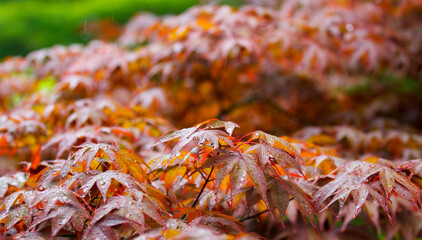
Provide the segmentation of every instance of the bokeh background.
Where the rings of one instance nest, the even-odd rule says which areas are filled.
[[[122,25],[128,21],[134,14],[141,11],[150,12],[158,15],[175,14],[180,13],[192,6],[200,2],[197,0],[121,0],[117,1],[113,0],[2,0],[0,3],[0,59],[10,56],[19,55],[23,56],[34,50],[47,47],[58,44],[67,45],[73,43],[86,43],[95,38],[107,38],[112,39],[118,36]]]

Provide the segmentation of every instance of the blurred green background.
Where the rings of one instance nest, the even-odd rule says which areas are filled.
[[[118,24],[123,24],[129,20],[135,13],[142,11],[147,11],[159,15],[180,13],[199,2],[199,0],[0,0],[0,59],[13,55],[25,55],[31,51],[42,48],[49,47],[56,44],[85,43],[89,41],[94,36],[89,32],[84,31],[84,25],[93,21],[98,21],[102,19],[109,19]]]

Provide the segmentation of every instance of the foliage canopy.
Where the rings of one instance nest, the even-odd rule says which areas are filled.
[[[28,56],[10,58],[0,64],[0,154],[2,166],[0,181],[0,233],[5,237],[24,239],[48,239],[52,237],[87,239],[260,239],[375,239],[379,237],[413,239],[422,235],[422,162],[421,61],[422,43],[420,16],[422,5],[419,1],[372,2],[368,1],[294,1],[284,0],[279,9],[249,5],[238,8],[214,5],[197,6],[180,15],[160,18],[143,12],[132,19],[116,42],[93,41],[87,45],[57,46],[32,52]]]

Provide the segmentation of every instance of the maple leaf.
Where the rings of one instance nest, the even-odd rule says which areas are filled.
[[[166,134],[159,139],[155,145],[173,140],[179,138],[179,142],[185,142],[187,138],[188,139],[193,139],[192,134],[198,129],[202,126],[205,125],[205,129],[217,129],[222,128],[230,135],[231,135],[235,127],[238,127],[238,125],[232,122],[226,122],[218,120],[214,120],[209,120],[196,125],[195,127],[188,128],[180,130],[173,131]],[[184,143],[180,145],[186,145],[186,143]]]
[[[74,112],[68,116],[66,120],[65,128],[69,128],[74,122],[76,128],[80,128],[83,125],[87,124],[99,126],[103,123],[107,122],[107,118],[105,113],[104,113],[106,109],[116,113],[116,107],[114,103],[109,99],[103,98],[98,99],[85,99],[76,101],[75,103],[69,106],[69,111]]]
[[[53,217],[52,227],[52,231],[55,235],[74,215],[73,221],[73,225],[77,230],[81,231],[83,227],[83,222],[81,223],[81,218],[88,218],[89,215],[85,208],[76,197],[74,193],[66,189],[58,187],[52,187],[44,191],[21,191],[13,193],[6,198],[4,202],[4,209],[1,213],[0,220],[7,216],[6,223],[8,229],[9,229],[18,222],[23,219],[28,229],[33,229],[39,224]],[[42,211],[36,211],[37,207],[40,203],[42,206]],[[49,212],[54,209],[55,210],[49,214]]]
[[[231,197],[232,198],[236,195],[242,185],[246,183],[246,174],[251,179],[254,185],[266,204],[269,205],[266,193],[268,188],[264,173],[262,169],[256,162],[256,158],[255,158],[249,154],[243,154],[235,152],[229,152],[220,152],[220,155],[207,159],[203,166],[200,167],[199,170],[220,165],[224,165],[219,169],[217,171],[215,177],[216,190],[218,190],[219,186],[226,176],[230,175],[230,179]]]
[[[196,239],[194,238],[200,239],[204,238],[212,240],[217,240],[223,238],[222,234],[221,234],[206,227],[192,226],[176,235],[173,239],[179,239],[177,240],[186,239]]]
[[[410,177],[416,176],[422,178],[422,159],[414,159],[416,160],[405,161],[401,163],[400,164],[397,170],[406,170],[410,172]]]
[[[13,226],[22,220],[24,220],[28,223],[30,220],[30,213],[28,207],[24,205],[18,205],[20,206],[13,207],[7,211],[4,211],[0,212],[0,221],[3,221],[5,218],[5,229],[8,230],[12,229]]]
[[[336,62],[336,57],[330,50],[324,48],[318,44],[314,42],[310,42],[304,51],[303,56],[301,63],[298,67],[299,70],[303,69],[312,71],[313,70],[318,73],[323,73],[327,68],[331,68],[331,66],[338,66],[338,62]]]
[[[39,50],[29,53],[26,59],[26,64],[36,69],[37,69],[37,74],[39,77],[43,77],[49,74],[54,74],[52,75],[58,76],[63,73],[63,72],[69,64],[82,54],[83,50],[82,45],[74,44],[68,47],[60,46],[52,46],[54,47]]]
[[[272,209],[277,209],[279,215],[278,219],[281,223],[282,222],[281,218],[284,214],[289,204],[290,200],[289,192],[286,190],[286,186],[285,186],[280,182],[276,179],[267,175],[266,177],[267,179],[268,187],[267,196],[269,203],[269,209],[274,210]]]
[[[138,221],[134,221],[119,215],[114,214],[110,214],[105,216],[99,221],[89,229],[89,233],[83,238],[88,239],[111,239],[116,240],[121,239],[121,236],[126,232],[122,231],[117,232],[113,227],[121,225],[129,225],[138,232],[138,234],[143,233],[143,227],[140,223],[138,218]]]
[[[374,41],[370,39],[358,39],[358,40],[350,43],[345,47],[353,51],[348,63],[351,68],[355,68],[358,67],[358,63],[363,62],[362,66],[366,66],[366,70],[369,71],[374,69],[378,67],[377,63],[381,62],[381,58],[386,58],[386,56],[381,49],[379,44]],[[361,34],[365,34],[362,31]]]
[[[51,187],[51,188],[38,192],[34,197],[29,207],[33,207],[40,202],[43,206],[43,212],[48,212],[52,209],[58,204],[68,204],[74,207],[83,211],[86,211],[84,206],[81,204],[77,198],[78,196],[73,192],[65,188],[59,187]]]
[[[43,161],[41,163],[42,166],[45,166],[45,168],[35,175],[29,177],[28,181],[25,183],[29,186],[37,186],[39,190],[44,190],[52,186],[57,186],[58,184],[62,179],[60,175],[60,173],[67,161],[68,160],[60,159],[55,159],[57,160]]]
[[[256,131],[253,135],[249,141],[259,139],[263,144],[258,144],[250,148],[250,151],[256,152],[258,157],[263,165],[269,163],[270,155],[278,163],[282,166],[283,170],[287,173],[289,173],[288,169],[292,167],[296,169],[299,173],[303,175],[302,169],[301,168],[302,160],[299,153],[296,150],[288,141],[260,131]]]
[[[83,168],[87,170],[91,169],[95,169],[105,162],[109,162],[113,163],[117,165],[116,158],[115,154],[118,148],[112,145],[101,143],[97,144],[91,143],[86,143],[81,145],[79,150],[69,158],[62,166],[60,173],[61,177],[64,178],[68,175],[70,170],[75,167],[78,163]],[[94,159],[99,163],[95,166],[93,166],[92,163]]]
[[[120,144],[130,149],[130,144],[127,142],[114,135],[112,129],[105,127],[99,128],[88,126],[83,128],[75,130],[66,131],[65,133],[57,134],[48,141],[42,148],[44,150],[51,148],[51,146],[58,145],[58,150],[56,156],[58,159],[66,152],[68,152],[77,145],[88,142],[92,142],[114,144]]]
[[[137,42],[142,42],[143,40],[139,38],[141,37],[139,36],[144,36],[144,40],[147,36],[141,33],[148,31],[149,27],[150,27],[158,21],[158,19],[154,14],[146,13],[139,13],[133,17],[126,25],[124,31],[118,40],[119,43],[125,46],[130,46]]]
[[[32,215],[38,215],[38,210],[34,209],[30,211],[30,206],[32,205],[37,192],[35,191],[30,191],[22,190],[12,194],[5,198],[1,205],[0,209],[2,209],[0,212],[0,222],[5,220],[6,226],[6,230],[10,230],[16,224],[23,220],[26,226],[29,226],[32,220]]]
[[[290,194],[294,199],[292,200],[297,203],[296,204],[303,217],[308,219],[315,228],[315,224],[314,215],[315,207],[310,196],[309,198],[310,194],[309,192],[305,192],[304,187],[292,181],[288,181],[281,179],[281,180],[286,188]]]
[[[377,201],[391,219],[390,212],[387,203],[391,193],[397,194],[413,204],[416,209],[420,209],[420,194],[421,190],[407,178],[389,167],[364,161],[356,161],[347,163],[340,167],[335,179],[318,190],[314,197],[314,202],[318,210],[321,209],[322,203],[331,196],[334,196],[330,202],[324,208],[324,209],[336,201],[340,202],[340,213],[349,195],[353,193],[353,198],[355,205],[355,217],[366,200],[370,196]]]
[[[86,107],[79,109],[68,117],[66,122],[66,126],[64,127],[69,128],[75,121],[75,128],[79,128],[87,123],[92,123],[92,125],[99,126],[101,125],[103,121],[105,121],[106,117],[104,113],[94,108]]]
[[[98,154],[104,153],[108,159],[115,163],[116,161],[116,153],[119,149],[117,147],[112,145],[101,143],[93,144],[95,143],[86,143],[82,145],[81,145],[79,150],[73,155],[74,161],[73,165],[77,162],[83,162],[84,167],[85,165],[86,170],[88,170],[90,166],[92,161],[96,158]]]
[[[90,95],[87,94],[92,92],[96,89],[94,80],[91,78],[87,76],[79,75],[74,74],[76,75],[69,75],[65,77],[61,80],[59,84],[57,84],[54,90],[54,91],[58,93],[62,93],[62,95],[65,95],[66,91],[73,91],[78,92],[78,94],[84,93],[89,96]]]
[[[149,178],[146,172],[138,163],[138,162],[142,164],[147,167],[149,166],[144,162],[142,158],[141,158],[135,154],[126,151],[122,151],[120,152],[116,152],[116,160],[119,166],[119,167],[123,172],[126,168],[130,174],[136,179],[140,182],[145,182],[151,183]]]
[[[47,131],[47,129],[45,125],[37,120],[27,120],[19,122],[19,128],[20,132],[23,136],[31,134],[38,135],[46,135]]]
[[[217,215],[203,216],[196,218],[189,223],[190,226],[202,226],[207,227],[218,232],[234,233],[241,232],[244,230],[239,226],[239,222],[238,222],[234,219],[233,218],[226,215],[220,214]]]
[[[174,158],[188,143],[193,142],[201,148],[208,147],[212,150],[218,148],[221,140],[223,144],[226,144],[234,147],[234,145],[230,139],[228,138],[229,136],[237,125],[231,122],[225,122],[218,120],[210,120],[199,124],[194,127],[184,129],[175,131],[168,133],[159,139],[160,140],[153,145],[156,145],[173,140],[179,138],[178,142],[173,148],[168,160],[167,167]],[[191,153],[198,154],[199,147],[191,147],[189,154],[187,154],[180,165],[185,161]],[[202,129],[198,129],[204,125],[206,126]],[[218,130],[222,128],[225,131]]]
[[[169,227],[172,228],[180,228],[184,231],[190,228],[195,227],[207,227],[212,230],[219,232],[222,230],[227,233],[234,232],[243,232],[241,225],[243,225],[230,215],[223,214],[219,212],[214,212],[202,210],[196,208],[190,207],[183,207],[176,210],[173,221],[170,222]],[[177,219],[184,215],[189,223],[188,225],[177,221]]]
[[[21,136],[32,135],[30,134],[37,135],[46,135],[47,129],[45,125],[37,119],[26,119],[26,117],[18,116],[14,116],[12,115],[11,117],[3,116],[0,117],[0,132],[4,132],[8,134],[8,135]]]
[[[130,222],[133,227],[140,233],[142,233],[146,227],[144,214],[163,226],[166,224],[165,219],[169,215],[161,209],[152,201],[147,198],[138,199],[137,201],[133,200],[131,196],[126,195],[124,196],[114,196],[108,199],[107,203],[103,204],[99,208],[95,210],[95,214],[92,218],[85,235],[86,238],[91,230],[97,231],[96,228],[101,228],[103,223],[104,224],[103,220],[105,217],[107,222],[107,216],[110,212],[114,211],[118,215],[122,217],[115,225],[126,222],[121,220],[125,219]],[[110,234],[110,231],[104,232]]]
[[[37,227],[36,226],[41,224],[46,221],[51,219],[51,236],[56,236],[62,228],[63,228],[67,225],[71,226],[73,230],[79,232],[83,230],[84,226],[84,221],[90,218],[89,214],[83,207],[82,209],[74,206],[68,205],[63,205],[54,207],[54,210],[49,213],[44,211],[33,221],[29,227],[29,229],[33,229]],[[37,229],[38,231],[41,229]]]
[[[162,88],[154,87],[141,92],[134,97],[131,101],[131,105],[134,106],[138,105],[143,107],[146,108],[151,109],[151,108],[154,104],[158,105],[159,109],[163,109],[168,106],[168,102],[166,98],[164,90]]]
[[[91,75],[93,77],[99,77],[94,75],[102,70],[103,70],[102,74],[104,78],[109,76],[114,68],[120,67],[124,71],[126,70],[126,66],[123,65],[125,59],[124,57],[126,52],[119,48],[114,44],[106,43],[102,41],[92,41],[85,49],[84,53],[66,69],[66,71],[63,75],[77,74],[84,73],[87,75]],[[100,76],[99,80],[103,80]]]
[[[104,202],[108,197],[107,193],[109,192],[112,182],[112,178],[124,186],[128,191],[138,195],[139,194],[143,195],[142,191],[144,192],[147,190],[134,179],[134,178],[129,175],[113,170],[108,170],[104,172],[101,172],[97,170],[91,170],[83,172],[74,174],[73,176],[65,180],[62,187],[69,188],[74,186],[75,182],[80,182],[80,192],[81,196],[91,195],[91,190],[95,184],[103,197]]]
[[[21,188],[24,183],[25,181],[26,183],[27,176],[25,176],[25,174],[21,172],[19,172],[15,174],[11,174],[0,177],[0,198],[4,198],[5,195],[10,187],[10,186],[14,186],[17,188]]]

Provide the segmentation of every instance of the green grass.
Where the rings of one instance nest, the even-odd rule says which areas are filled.
[[[0,59],[9,55],[24,55],[33,50],[51,46],[57,44],[85,43],[90,40],[90,36],[85,34],[81,30],[85,21],[95,20],[107,18],[111,18],[118,23],[124,23],[130,19],[134,14],[140,11],[145,11],[152,12],[159,15],[180,13],[199,2],[199,0],[25,0],[2,0],[0,3]]]
[[[392,92],[403,96],[407,96],[412,95],[419,96],[422,91],[422,83],[417,79],[409,77],[404,77],[396,76],[393,74],[384,74],[379,76],[367,79],[361,82],[351,86],[349,86],[344,89],[349,95],[353,95],[360,94],[367,95],[372,94],[383,89],[384,92]]]

